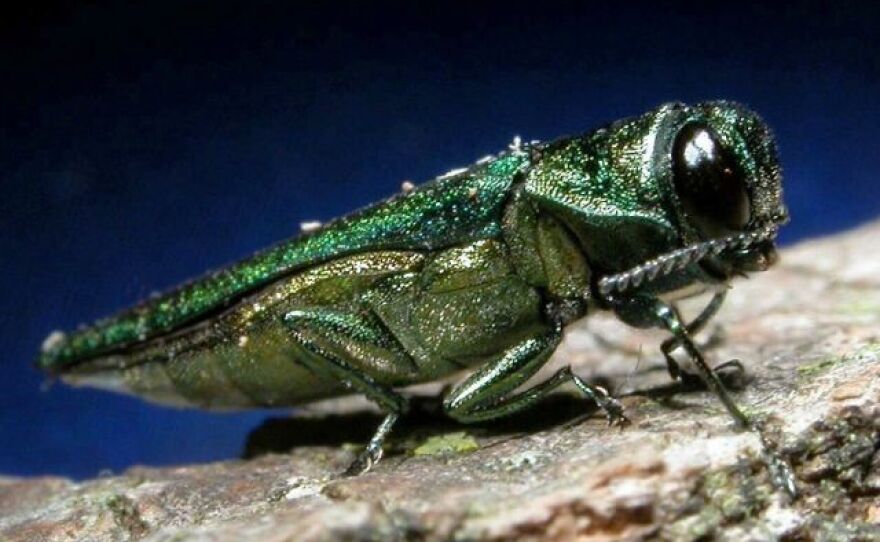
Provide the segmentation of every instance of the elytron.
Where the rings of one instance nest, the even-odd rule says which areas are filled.
[[[495,419],[535,404],[560,385],[572,384],[601,408],[612,424],[626,421],[621,404],[565,367],[548,379],[518,391],[552,355],[567,324],[598,311],[611,311],[630,326],[663,328],[671,334],[661,347],[674,380],[686,376],[670,353],[682,346],[702,379],[740,426],[761,432],[761,427],[738,408],[691,337],[718,311],[733,277],[765,269],[775,261],[775,235],[788,217],[782,199],[781,175],[775,142],[763,120],[740,104],[718,101],[689,106],[675,102],[575,137],[513,145],[510,149],[355,212],[70,334],[53,333],[45,342],[37,365],[69,383],[132,393],[157,402],[208,408],[283,407],[351,393],[364,394],[387,414],[348,472],[362,473],[381,457],[383,441],[409,404],[398,388],[470,370],[443,398],[444,412],[463,423]],[[676,299],[711,292],[711,301],[694,321],[686,324],[675,307]],[[776,484],[794,494],[794,476],[782,457],[766,453]]]

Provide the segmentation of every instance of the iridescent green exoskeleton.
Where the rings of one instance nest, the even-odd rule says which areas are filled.
[[[684,376],[669,352],[683,346],[705,382],[741,426],[761,430],[737,408],[691,338],[718,310],[731,277],[766,268],[774,259],[774,235],[785,217],[776,147],[768,128],[753,112],[727,101],[693,105],[667,104],[641,116],[619,121],[584,135],[545,143],[514,144],[509,150],[361,210],[71,334],[50,334],[38,361],[41,368],[67,381],[132,393],[158,402],[209,408],[287,406],[350,393],[363,393],[388,414],[349,472],[364,472],[381,456],[383,439],[407,408],[407,399],[395,389],[469,369],[473,372],[444,396],[443,408],[452,417],[465,423],[498,418],[534,404],[559,385],[572,383],[603,410],[611,422],[625,421],[621,406],[601,388],[588,384],[565,367],[545,381],[517,392],[551,356],[566,325],[594,311],[611,310],[632,326],[665,328],[672,334],[662,347],[673,379]],[[715,292],[712,300],[695,322],[684,323],[672,302],[681,297],[707,291]],[[794,493],[793,476],[783,459],[771,454],[769,463],[778,483]]]

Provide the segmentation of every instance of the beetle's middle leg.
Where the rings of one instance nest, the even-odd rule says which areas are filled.
[[[702,330],[717,313],[726,298],[727,290],[723,289],[716,292],[708,303],[694,320],[685,326],[688,335],[692,336]],[[700,377],[683,371],[671,354],[674,350],[682,345],[682,340],[675,335],[663,341],[661,351],[665,359],[670,377],[674,380],[692,380],[701,381]],[[739,360],[730,360],[715,367],[714,371],[722,371],[728,368],[734,369],[739,373],[744,373],[744,368]]]
[[[361,315],[329,309],[314,308],[288,312],[284,317],[284,322],[299,350],[297,361],[315,373],[332,377],[366,396],[386,412],[386,416],[364,450],[346,471],[348,475],[360,474],[367,471],[381,458],[383,442],[400,416],[408,410],[408,401],[385,383],[379,381],[376,375],[384,375],[383,381],[392,380],[404,368],[413,367],[413,362],[396,341],[378,322]]]
[[[444,411],[459,422],[470,423],[502,417],[523,409],[537,402],[561,384],[572,382],[604,411],[610,424],[624,424],[627,420],[623,413],[623,407],[602,388],[588,384],[571,372],[570,367],[562,368],[547,380],[514,395],[508,395],[535,374],[547,361],[561,340],[561,330],[557,328],[541,336],[528,339],[510,348],[498,359],[485,365],[451,390],[444,400]]]

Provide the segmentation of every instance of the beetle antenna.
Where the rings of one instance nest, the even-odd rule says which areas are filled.
[[[661,255],[623,272],[602,278],[599,282],[599,293],[605,298],[612,294],[624,292],[668,275],[674,271],[679,271],[709,256],[716,256],[731,250],[740,250],[775,238],[778,230],[777,224],[772,224],[759,229],[722,238],[696,243]]]

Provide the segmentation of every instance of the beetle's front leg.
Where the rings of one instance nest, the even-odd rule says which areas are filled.
[[[382,456],[382,444],[400,415],[408,410],[408,401],[388,386],[378,382],[374,375],[412,365],[412,361],[389,333],[376,322],[359,315],[325,309],[312,309],[291,311],[285,315],[284,321],[298,349],[297,361],[317,374],[330,376],[361,393],[381,407],[387,414],[364,450],[346,471],[346,475],[356,475],[368,471]]]
[[[744,428],[753,430],[758,434],[765,452],[772,480],[776,486],[782,488],[793,497],[797,496],[796,479],[792,468],[788,461],[778,453],[768,448],[767,441],[762,428],[762,424],[754,422],[741,411],[727,392],[720,378],[705,361],[699,349],[691,338],[686,327],[682,322],[680,317],[672,307],[662,302],[657,302],[654,309],[657,317],[685,348],[709,389],[717,395],[733,418]]]
[[[535,374],[547,361],[561,340],[561,328],[557,327],[544,335],[526,340],[508,349],[497,360],[488,363],[450,391],[444,399],[443,406],[448,415],[463,423],[472,423],[506,416],[536,403],[561,384],[572,382],[604,411],[610,424],[625,424],[627,420],[623,413],[623,407],[602,388],[588,384],[571,372],[570,367],[562,368],[547,380],[514,395],[508,395]]]

